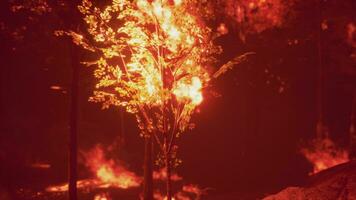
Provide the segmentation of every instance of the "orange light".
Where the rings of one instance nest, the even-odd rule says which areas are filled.
[[[321,171],[332,167],[340,164],[348,162],[349,160],[348,152],[345,150],[336,147],[336,144],[331,140],[327,137],[326,138],[314,140],[309,148],[302,148],[301,152],[312,165],[313,163],[313,170],[309,175],[315,174]]]
[[[86,179],[77,181],[77,186],[80,190],[80,188],[105,188],[114,187],[124,189],[141,186],[140,185],[142,181],[140,177],[136,176],[134,173],[129,171],[122,166],[116,164],[113,160],[109,160],[105,159],[104,151],[98,146],[86,153],[86,164],[89,169],[95,174],[95,178],[90,179]],[[51,186],[46,189],[47,192],[63,192],[68,191],[68,184],[61,184],[63,185]]]
[[[190,83],[183,82],[179,82],[173,92],[177,98],[177,99],[181,100],[188,99],[195,105],[199,105],[202,102],[203,98],[201,90],[202,89],[202,85],[201,80],[197,77],[192,77]]]

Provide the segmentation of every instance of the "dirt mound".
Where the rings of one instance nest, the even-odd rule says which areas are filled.
[[[356,160],[343,164],[339,165],[311,176],[309,181],[305,186],[297,187],[289,187],[276,194],[265,197],[263,200],[356,200]]]

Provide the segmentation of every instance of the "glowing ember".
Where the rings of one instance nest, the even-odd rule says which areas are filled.
[[[153,179],[158,180],[164,181],[167,177],[166,169],[164,168],[162,168],[158,171],[154,171],[153,174]],[[172,174],[171,176],[171,180],[174,181],[180,181],[184,179],[177,174]]]
[[[267,29],[275,27],[279,27],[283,25],[288,17],[288,13],[292,10],[289,8],[293,5],[295,0],[246,0],[242,1],[230,0],[222,0],[223,4],[225,4],[225,13],[229,18],[234,20],[238,28],[243,29],[247,33],[259,33]]]
[[[99,194],[95,195],[93,200],[111,200],[110,196],[106,193],[102,193],[104,194]]]
[[[48,169],[52,166],[50,164],[44,163],[35,163],[31,164],[32,169],[33,168],[42,169]]]
[[[50,89],[55,90],[62,90],[64,89],[60,86],[54,85],[50,87]]]
[[[340,164],[348,162],[349,160],[348,152],[342,149],[337,148],[334,142],[327,137],[326,137],[322,139],[315,139],[312,143],[311,147],[309,148],[305,148],[301,149],[301,153],[306,157],[309,162],[313,164],[313,171],[309,175],[315,174],[321,171],[337,165]]]
[[[224,23],[222,23],[218,26],[217,31],[220,35],[223,35],[228,34],[229,30],[228,29]]]
[[[78,189],[91,188],[100,188],[102,184],[100,181],[93,179],[83,179],[85,180],[81,180],[77,181],[77,187]],[[68,190],[68,183],[59,185],[53,186],[51,186],[47,188],[46,189],[47,192],[67,192]]]
[[[207,194],[207,189],[202,189],[197,186],[198,185],[193,185],[189,184],[191,185],[183,185],[180,191],[177,192],[172,199],[173,200],[198,200],[202,198],[202,196]],[[167,197],[160,192],[159,191],[155,191],[154,195],[154,199],[159,200],[167,200]]]
[[[352,47],[356,48],[356,25],[354,23],[350,22],[347,26],[347,41]]]

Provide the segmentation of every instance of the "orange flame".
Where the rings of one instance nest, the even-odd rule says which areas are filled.
[[[178,82],[176,87],[173,92],[177,98],[178,100],[182,100],[187,99],[191,101],[193,105],[199,105],[202,101],[203,99],[201,91],[202,87],[202,85],[201,80],[197,77],[192,77],[191,82],[190,80],[191,83],[182,82]]]
[[[99,147],[101,146],[97,146],[87,153],[86,154],[87,167],[97,176],[93,179],[86,179],[77,181],[77,188],[103,188],[114,187],[124,189],[141,186],[140,185],[142,181],[140,177],[136,176],[134,173],[129,171],[122,166],[116,164],[112,159],[108,160],[105,158],[104,151]],[[51,192],[63,192],[68,191],[68,184],[64,184],[60,185],[47,187],[46,191]]]
[[[100,193],[102,194],[98,194],[94,196],[94,200],[111,200],[110,196],[106,193]]]
[[[87,162],[86,164],[101,182],[107,184],[108,187],[117,187],[125,189],[131,187],[138,187],[141,183],[141,179],[134,174],[134,173],[129,171],[122,166],[116,164],[113,159],[107,160],[105,158],[104,151],[99,147],[101,146],[96,146],[93,150],[89,151],[86,156]]]
[[[177,192],[172,199],[173,200],[190,200],[197,199],[195,200],[201,199],[202,196],[206,194],[207,189],[202,189],[200,188],[196,185],[188,184],[190,185],[183,185],[180,191]],[[160,192],[159,191],[155,191],[154,194],[154,199],[159,200],[167,200],[167,197],[165,196]]]
[[[167,177],[166,168],[162,168],[158,171],[154,171],[153,174],[153,178],[154,180],[158,180],[165,181]],[[173,173],[171,176],[171,180],[174,181],[180,181],[184,179],[178,175],[179,174]]]
[[[340,164],[348,162],[349,160],[348,152],[345,150],[338,148],[337,147],[335,143],[330,139],[326,137],[322,139],[314,139],[310,148],[303,148],[301,149],[301,153],[305,156],[308,161],[313,164],[313,172],[309,173],[309,175],[312,175],[324,170]]]

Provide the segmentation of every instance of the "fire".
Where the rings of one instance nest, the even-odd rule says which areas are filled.
[[[84,179],[82,180],[78,180],[77,183],[77,188],[80,189],[91,188],[100,187],[100,183],[101,184],[98,180],[94,179]],[[54,186],[50,186],[46,188],[46,191],[49,192],[67,192],[68,190],[68,183],[63,184]]]
[[[174,99],[180,104],[189,104],[180,112],[191,115],[193,110],[203,101],[202,89],[208,84],[209,76],[207,69],[210,56],[219,50],[208,40],[210,29],[203,24],[194,13],[193,7],[188,6],[188,3],[181,0],[158,0],[148,1],[144,0],[128,1],[114,1],[101,12],[101,18],[96,18],[91,11],[94,7],[90,0],[84,0],[79,9],[85,15],[84,19],[88,25],[88,31],[96,42],[110,45],[106,48],[99,48],[92,47],[82,38],[79,44],[86,49],[97,49],[102,56],[95,63],[98,67],[94,75],[99,80],[93,95],[90,100],[96,102],[102,102],[105,108],[111,105],[126,107],[128,112],[136,114],[142,111],[143,105],[149,108],[161,107],[163,103]],[[127,22],[115,32],[109,25],[99,25],[121,20]],[[179,121],[187,124],[177,126],[185,129],[188,124],[186,120]],[[78,34],[68,32],[74,38],[78,38]],[[109,17],[115,14],[120,13],[118,17]],[[131,12],[125,12],[127,8]]]
[[[89,151],[86,156],[87,163],[86,164],[92,172],[96,174],[96,178],[106,185],[108,187],[116,187],[126,189],[130,187],[138,187],[141,183],[141,179],[134,174],[134,173],[129,171],[122,166],[116,165],[115,161],[111,159],[107,160],[105,157],[104,152],[100,146],[96,146],[93,150]]]
[[[275,27],[279,27],[283,25],[288,17],[288,15],[291,11],[290,7],[294,4],[295,0],[246,0],[242,1],[230,0],[224,0],[222,1],[225,6],[224,10],[229,19],[233,19],[236,24],[239,28],[243,27],[247,33],[259,33],[265,30]]]
[[[177,192],[172,199],[173,200],[198,200],[202,198],[202,196],[207,194],[207,190],[209,189],[202,189],[196,185],[189,184],[187,185],[183,185],[180,191]],[[154,199],[159,200],[167,200],[167,197],[162,194],[161,192],[157,191],[155,191],[154,194]]]
[[[47,163],[39,163],[38,162],[31,164],[32,169],[33,168],[42,169],[47,169],[51,168],[51,165]]]
[[[214,56],[222,50],[212,42],[214,36],[209,27],[205,25],[199,14],[198,2],[194,1],[172,0],[144,0],[122,1],[112,0],[111,4],[103,8],[95,7],[91,0],[82,0],[82,4],[78,7],[87,26],[88,38],[80,37],[78,33],[66,32],[73,37],[75,43],[86,49],[94,52],[98,58],[94,63],[86,63],[95,66],[94,76],[97,81],[93,96],[88,100],[93,102],[102,103],[104,108],[111,106],[117,106],[125,108],[127,112],[135,115],[142,136],[155,138],[167,170],[172,168],[176,160],[176,140],[181,133],[185,132],[187,128],[192,127],[191,118],[203,100],[202,90],[209,84],[210,76],[208,70],[215,61]],[[105,160],[99,151],[94,156],[90,156],[88,166],[101,182],[123,188],[131,186],[137,186],[139,181],[134,175],[121,167],[115,166],[112,160]],[[168,192],[171,178],[167,172],[166,179]],[[86,42],[94,41],[92,45]]]
[[[98,194],[94,196],[94,200],[111,200],[110,196],[106,193],[101,193],[103,194]]]
[[[308,161],[313,164],[313,171],[308,175],[312,175],[324,170],[340,164],[345,163],[349,161],[349,156],[347,151],[339,148],[338,149],[336,145],[330,138],[326,137],[325,138],[313,140],[311,147],[301,149],[301,153],[305,156]]]
[[[161,170],[155,171],[153,173],[153,179],[155,180],[159,180],[164,181],[167,177],[166,169],[164,168],[159,169]],[[180,181],[184,179],[177,174],[175,173],[171,175],[171,180],[174,181]]]
[[[86,154],[86,165],[95,176],[95,178],[89,179],[85,179],[77,181],[77,188],[81,189],[102,188],[106,188],[113,187],[117,188],[126,189],[133,187],[139,187],[142,181],[140,177],[136,176],[134,173],[129,171],[121,165],[117,165],[113,159],[106,160],[103,149],[98,145]],[[51,192],[63,192],[68,191],[68,184],[64,184],[60,185],[47,187],[46,191]]]
[[[202,102],[203,98],[201,91],[202,87],[202,84],[199,78],[197,77],[192,77],[191,82],[190,84],[185,82],[179,82],[173,92],[177,98],[177,99],[181,100],[188,99],[195,105],[199,105]]]

